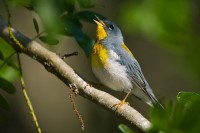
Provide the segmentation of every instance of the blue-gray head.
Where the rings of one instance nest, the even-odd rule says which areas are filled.
[[[118,45],[123,44],[123,38],[122,34],[120,30],[117,26],[117,25],[110,21],[106,20],[102,20],[98,19],[98,21],[94,20],[97,25],[97,41],[100,41],[105,43],[106,46],[106,44],[110,44],[110,43]]]

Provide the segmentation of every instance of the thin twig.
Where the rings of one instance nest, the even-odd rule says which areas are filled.
[[[32,41],[39,37],[47,31],[43,31],[41,32],[31,39]]]
[[[84,130],[84,128],[85,128],[83,119],[80,113],[79,112],[73,97],[73,95],[74,93],[76,97],[77,93],[78,87],[77,89],[76,85],[72,84],[69,84],[69,97],[71,104],[72,102],[73,109],[75,113],[78,118],[79,121],[81,125],[81,129]]]
[[[39,124],[37,120],[37,118],[34,112],[34,110],[29,97],[26,91],[25,83],[23,77],[22,72],[22,68],[20,58],[19,53],[17,53],[17,58],[19,66],[20,72],[20,81],[23,94],[28,107],[34,123],[37,129],[38,133],[42,133],[41,129],[40,128]],[[22,45],[17,45],[20,46],[24,46]],[[22,47],[21,47],[22,49],[24,48]],[[20,43],[19,40],[18,42]]]
[[[19,67],[20,77],[20,81],[23,94],[28,107],[34,123],[37,129],[38,133],[42,133],[41,129],[40,128],[39,124],[37,120],[37,118],[34,112],[34,110],[29,97],[26,91],[25,83],[23,78],[22,67],[20,57],[18,51],[17,54],[17,59]],[[8,32],[9,36],[13,42],[19,46],[21,50],[25,50],[25,48],[15,36],[13,33],[11,26],[11,22],[10,20],[11,16],[9,8],[5,0],[3,1],[8,15]]]
[[[3,0],[3,2],[7,12],[8,22],[8,32],[11,39],[22,49],[24,49],[23,45],[17,40],[12,31],[11,24],[11,16],[10,11],[8,6],[7,1]]]
[[[61,59],[65,59],[71,56],[77,56],[78,54],[77,50],[76,52],[68,53],[70,54],[67,53],[62,56],[61,55]]]
[[[41,129],[40,128],[39,124],[37,120],[37,118],[34,112],[34,110],[28,95],[26,91],[25,82],[24,82],[22,70],[21,61],[19,54],[18,52],[17,54],[17,59],[19,67],[20,73],[20,81],[23,94],[28,107],[34,123],[37,129],[38,133],[42,133]]]

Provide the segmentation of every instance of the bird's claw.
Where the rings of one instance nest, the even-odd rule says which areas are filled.
[[[120,101],[120,102],[113,105],[112,108],[115,107],[116,107],[115,112],[118,112],[119,108],[125,104],[129,105],[129,102],[127,102],[124,100]]]

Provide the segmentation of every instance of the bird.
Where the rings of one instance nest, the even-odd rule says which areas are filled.
[[[137,98],[146,103],[150,106],[159,105],[163,108],[162,106],[155,96],[150,86],[145,78],[143,74],[140,66],[138,62],[132,53],[125,44],[124,41],[123,36],[119,27],[114,23],[108,20],[102,20],[96,16],[96,20],[95,18],[94,21],[97,25],[96,36],[96,41],[92,47],[91,54],[91,64],[92,70],[97,79],[105,86],[113,90],[127,93],[123,100],[116,104],[118,108],[125,104],[127,104],[126,100],[128,96],[132,94]]]

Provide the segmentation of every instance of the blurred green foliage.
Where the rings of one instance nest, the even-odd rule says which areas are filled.
[[[124,133],[134,133],[129,127],[123,124],[120,124],[118,127],[121,132]]]
[[[160,45],[178,54],[182,58],[184,63],[183,66],[187,68],[199,79],[200,77],[200,59],[199,61],[200,54],[199,50],[200,50],[200,37],[199,22],[200,24],[199,15],[199,7],[198,1],[184,0],[137,0],[133,1],[127,1],[121,8],[121,12],[120,19],[125,26],[133,31],[138,34],[138,33],[146,37]]]
[[[18,78],[18,65],[17,67],[15,59],[12,58],[15,52],[12,47],[8,44],[4,40],[0,38],[0,54],[2,57],[0,59],[0,77],[1,77],[8,80],[9,81],[13,81],[13,80]]]
[[[177,96],[177,101],[175,105],[171,103],[167,105],[166,110],[161,109],[160,107],[156,107],[152,108],[151,113],[151,118],[152,126],[148,133],[158,133],[161,131],[165,133],[196,133],[200,132],[200,117],[198,114],[200,111],[199,104],[200,106],[200,95],[196,93],[192,92],[179,92]],[[134,131],[132,131],[125,125],[120,123],[119,128],[122,133],[131,133]]]
[[[166,106],[166,111],[159,110],[158,108],[153,108],[151,114],[151,119],[153,126],[151,130],[148,132],[153,133],[158,133],[158,131],[162,131],[166,133],[198,133],[200,130],[200,117],[198,114],[200,111],[199,104],[200,106],[200,95],[192,92],[179,92],[179,94],[177,96],[177,103],[175,104],[169,104],[167,108]]]
[[[28,9],[37,13],[41,20],[45,30],[46,35],[43,35],[39,37],[40,40],[48,44],[54,45],[59,43],[60,42],[56,40],[56,36],[59,35],[69,36],[73,37],[84,51],[87,56],[89,56],[91,49],[92,45],[94,41],[90,38],[88,36],[82,29],[83,25],[82,25],[81,21],[89,22],[93,23],[93,19],[95,19],[95,15],[99,17],[100,18],[104,18],[103,16],[99,14],[88,9],[95,7],[92,0],[39,0],[28,0],[30,1],[22,0],[10,0],[11,5],[20,5],[24,6]],[[37,23],[36,19],[33,20],[33,21],[35,29],[38,35],[40,34],[40,29]]]
[[[16,90],[14,86],[12,84],[13,80],[17,78],[18,76],[18,68],[17,68],[15,60],[12,59],[13,55],[14,55],[14,51],[11,46],[6,43],[5,41],[0,38],[0,89],[10,94],[14,94]],[[0,94],[0,107],[4,109],[9,110],[10,108],[7,102],[4,97]]]

